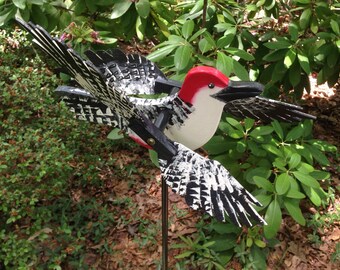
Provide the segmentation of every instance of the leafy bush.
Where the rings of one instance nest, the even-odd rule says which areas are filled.
[[[340,6],[332,0],[330,5],[321,0],[295,0],[289,5],[282,2],[272,1],[253,1],[249,4],[238,4],[233,1],[216,1],[205,6],[202,0],[183,7],[182,15],[176,20],[177,24],[170,28],[171,34],[167,40],[157,45],[158,50],[149,55],[149,59],[158,62],[169,70],[177,73],[175,78],[183,78],[185,73],[194,65],[199,64],[214,66],[221,70],[227,76],[235,76],[242,80],[256,80],[266,85],[265,95],[272,97],[278,97],[282,92],[287,95],[293,93],[296,99],[301,98],[304,89],[310,92],[310,87],[308,77],[312,71],[318,72],[318,83],[323,83],[327,81],[330,86],[334,85],[338,80],[340,68],[339,33],[340,15],[333,10]],[[273,20],[264,14],[275,16]],[[206,17],[202,15],[206,8]]]
[[[203,222],[198,226],[200,236],[194,241],[185,238],[186,244],[174,247],[182,247],[187,246],[188,251],[184,251],[178,258],[187,258],[186,263],[193,261],[197,264],[202,264],[207,255],[202,256],[201,250],[206,250],[204,254],[210,254],[209,264],[214,264],[217,270],[219,265],[224,266],[235,255],[246,269],[264,269],[266,265],[266,256],[270,247],[274,247],[278,242],[275,237],[279,229],[284,215],[290,215],[297,223],[306,226],[306,219],[300,208],[300,201],[307,196],[315,206],[327,205],[329,197],[320,185],[327,188],[330,174],[320,168],[330,165],[325,153],[336,153],[336,148],[328,143],[312,139],[312,123],[308,120],[293,126],[289,124],[280,124],[275,120],[271,125],[257,126],[254,120],[248,118],[241,122],[226,116],[225,121],[221,121],[218,132],[204,147],[212,157],[220,162],[249,190],[253,193],[264,206],[256,209],[265,212],[265,219],[268,225],[262,227],[256,226],[245,231],[231,224],[223,224],[215,221]]]
[[[98,175],[98,168],[111,165],[109,161],[101,162],[100,155],[106,155],[101,144],[97,139],[100,130],[93,126],[90,131],[86,123],[75,121],[64,105],[57,102],[51,93],[59,81],[32,52],[32,47],[24,48],[25,44],[29,44],[22,31],[15,31],[12,35],[1,29],[0,36],[0,139],[0,184],[2,188],[0,192],[0,268],[9,269],[35,269],[40,267],[48,269],[61,269],[61,266],[72,266],[77,269],[87,267],[84,261],[88,241],[99,244],[107,233],[107,227],[114,222],[112,214],[100,200],[83,197],[76,201],[72,195],[76,187],[88,188],[101,187],[102,183]],[[110,252],[110,247],[104,243],[97,252]],[[106,145],[109,152],[110,146]]]
[[[38,24],[51,31],[56,27],[59,29],[65,29],[72,21],[80,25],[85,22],[92,28],[95,27],[101,34],[101,36],[120,37],[129,40],[135,36],[142,40],[146,37],[150,38],[157,36],[162,39],[169,34],[168,27],[173,24],[176,13],[171,7],[178,2],[174,0],[141,0],[137,1],[117,0],[101,0],[97,1],[81,0],[74,1],[56,0],[23,0],[11,1],[1,0],[0,5],[0,26],[19,13],[26,21],[30,20]]]
[[[307,224],[299,206],[300,200],[307,196],[316,206],[320,206],[323,200],[327,200],[327,195],[320,186],[319,181],[325,181],[330,177],[329,173],[324,171],[315,169],[315,166],[321,167],[328,166],[329,162],[324,153],[335,152],[336,148],[322,141],[314,140],[311,135],[312,125],[310,121],[306,120],[294,127],[287,125],[281,125],[276,121],[267,126],[256,126],[254,120],[246,118],[243,124],[231,118],[227,117],[225,122],[221,122],[219,134],[212,138],[205,147],[207,151],[228,168],[235,177],[243,180],[248,184],[256,185],[260,189],[253,192],[266,209],[265,218],[268,224],[264,229],[265,238],[271,238],[276,235],[282,220],[281,207],[297,222],[302,225]]]

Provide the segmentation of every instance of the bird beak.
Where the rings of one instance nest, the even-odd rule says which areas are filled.
[[[222,89],[218,92],[212,95],[210,95],[214,98],[226,103],[231,101],[233,100],[246,98],[253,97],[257,96],[261,94],[264,88],[265,87],[261,84],[257,82],[253,82],[233,81],[229,81],[229,83],[227,87]]]

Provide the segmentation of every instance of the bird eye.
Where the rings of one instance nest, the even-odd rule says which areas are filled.
[[[212,83],[209,83],[208,87],[211,89],[212,89],[216,86]]]

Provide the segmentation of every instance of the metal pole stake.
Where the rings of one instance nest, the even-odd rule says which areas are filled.
[[[168,268],[168,191],[166,182],[162,179],[162,270],[167,270]]]

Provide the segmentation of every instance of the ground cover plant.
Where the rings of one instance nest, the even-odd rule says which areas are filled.
[[[102,267],[109,263],[115,269],[134,267],[146,262],[141,259],[134,262],[127,252],[148,246],[152,255],[146,267],[158,265],[159,223],[149,221],[143,210],[150,203],[155,209],[160,207],[153,195],[157,194],[157,185],[134,192],[156,172],[150,163],[133,163],[141,158],[127,158],[121,149],[128,147],[127,156],[146,155],[145,151],[124,140],[106,140],[109,129],[75,121],[65,107],[52,97],[53,89],[62,82],[52,73],[53,66],[45,67],[33,52],[23,33],[8,26],[0,35],[1,139],[0,181],[3,188],[1,194],[0,261],[6,269],[24,269],[43,267],[52,269]],[[162,1],[155,0],[133,2],[129,1],[6,1],[0,1],[0,25],[6,22],[17,13],[52,30],[55,26],[62,31],[62,38],[81,52],[90,47],[95,49],[118,45],[150,53],[150,46],[158,45],[148,57],[159,64],[165,72],[176,79],[181,79],[192,66],[199,64],[214,66],[233,78],[257,80],[265,84],[265,96],[300,101],[304,90],[310,91],[310,74],[317,78],[318,83],[327,82],[329,86],[335,85],[339,77],[339,21],[339,4],[334,1],[305,0],[285,1]],[[177,259],[170,261],[175,269],[224,269],[230,267],[248,269],[263,269],[268,265],[277,263],[272,254],[280,254],[279,264],[284,268],[286,251],[297,254],[290,244],[281,254],[278,247],[282,247],[282,224],[292,225],[287,230],[297,236],[293,240],[308,239],[311,246],[323,246],[325,241],[324,231],[332,232],[338,221],[336,162],[338,158],[335,146],[313,138],[313,123],[307,121],[293,125],[274,122],[263,126],[251,119],[239,120],[224,114],[217,133],[205,147],[205,151],[218,160],[263,203],[261,210],[269,225],[263,228],[240,229],[230,224],[221,224],[207,217],[194,218],[180,207],[171,209],[174,234],[170,237],[175,243],[171,252]],[[339,247],[327,247],[335,264],[338,259]],[[314,208],[314,215],[308,215],[308,208]],[[131,259],[127,264],[123,256]],[[132,38],[138,43],[127,42]],[[330,233],[330,239],[337,239]]]

